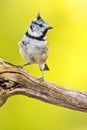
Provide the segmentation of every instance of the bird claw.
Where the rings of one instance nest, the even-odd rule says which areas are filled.
[[[23,67],[23,65],[16,65],[16,67],[22,69]]]
[[[39,78],[40,81],[44,81],[44,77],[42,76],[43,77]]]

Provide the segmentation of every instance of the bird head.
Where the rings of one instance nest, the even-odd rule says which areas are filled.
[[[39,13],[38,13],[36,17],[32,22],[30,26],[29,30],[32,36],[33,36],[40,38],[38,37],[43,38],[45,37],[48,30],[53,28],[46,22],[42,19]]]

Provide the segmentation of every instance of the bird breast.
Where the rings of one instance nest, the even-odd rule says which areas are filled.
[[[19,45],[20,47],[20,52],[21,54],[25,59],[28,63],[33,64],[31,63],[41,64],[45,63],[48,57],[48,45],[47,40],[43,41],[39,41],[39,43],[37,40],[33,40],[33,43],[32,40],[27,41],[29,42],[24,41],[20,41]]]

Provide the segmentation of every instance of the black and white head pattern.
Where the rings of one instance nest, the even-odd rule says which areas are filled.
[[[52,27],[42,19],[39,13],[38,13],[37,17],[33,20],[27,32],[26,31],[26,35],[28,35],[39,40],[41,39],[45,39],[43,38],[45,37],[48,30],[51,29],[52,29]]]

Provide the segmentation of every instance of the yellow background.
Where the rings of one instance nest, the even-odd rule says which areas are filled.
[[[52,0],[54,1],[48,0],[0,0],[0,56],[15,64],[22,64],[26,61],[20,56],[19,51],[18,42],[26,31],[29,25],[39,11],[44,20],[48,22],[53,28],[53,30],[50,30],[47,35],[47,38],[49,42],[50,54],[49,58],[47,62],[48,66],[49,66],[50,70],[49,72],[45,72],[45,79],[54,83],[70,88],[85,91],[87,91],[87,0]],[[61,107],[49,104],[30,98],[23,96],[14,96],[8,99],[8,100],[0,109],[0,130],[87,130],[87,114],[85,113],[75,111],[71,110]],[[41,73],[37,65],[32,65],[25,68],[28,71],[34,75],[40,77]]]

